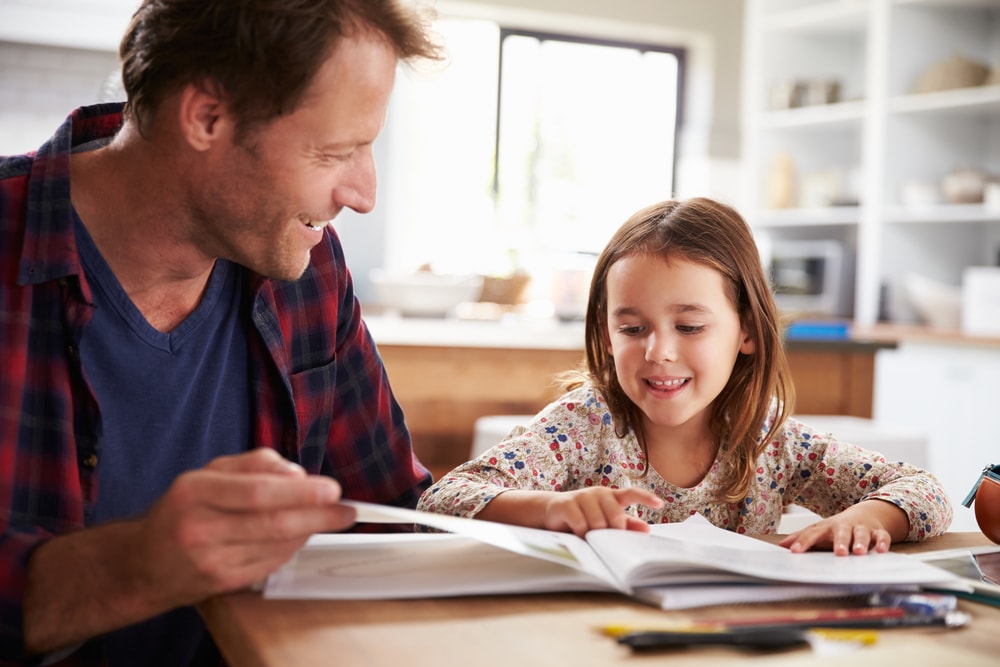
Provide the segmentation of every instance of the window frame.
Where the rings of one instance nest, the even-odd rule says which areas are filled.
[[[570,43],[631,49],[644,54],[648,52],[664,53],[672,55],[677,59],[674,124],[673,128],[674,146],[672,153],[670,192],[676,192],[678,153],[677,145],[684,119],[684,93],[686,73],[686,48],[641,41],[595,37],[579,34],[509,27],[498,23],[499,30],[496,111],[496,124],[494,130],[494,145],[492,191],[494,199],[499,195],[500,161],[500,136],[502,100],[504,81],[504,44],[508,37],[527,37],[537,39],[541,42],[550,41],[558,41]]]

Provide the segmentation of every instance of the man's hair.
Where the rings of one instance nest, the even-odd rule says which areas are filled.
[[[631,426],[645,452],[640,409],[629,399],[617,379],[613,357],[607,349],[608,322],[607,277],[612,265],[627,256],[650,255],[671,259],[682,259],[712,268],[722,274],[729,299],[739,315],[741,325],[754,344],[753,354],[739,354],[726,386],[712,404],[711,433],[723,449],[723,458],[731,473],[722,491],[728,500],[743,499],[753,480],[755,462],[770,440],[781,428],[794,407],[795,393],[783,348],[782,327],[771,289],[749,226],[734,208],[706,198],[695,198],[683,201],[665,201],[637,211],[615,233],[597,260],[590,288],[585,327],[586,368],[583,374],[605,398],[619,437],[624,437]],[[762,433],[772,401],[777,403],[778,414],[767,433]],[[582,376],[577,374],[575,383],[572,374],[565,379],[567,388],[579,384]]]
[[[125,116],[134,119],[142,133],[166,97],[191,83],[223,94],[241,133],[294,110],[317,72],[341,39],[369,29],[382,36],[402,61],[441,59],[441,49],[428,31],[427,17],[401,0],[144,0],[134,15],[119,47],[123,82],[127,97]]]

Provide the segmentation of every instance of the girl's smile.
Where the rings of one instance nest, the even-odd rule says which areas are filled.
[[[651,377],[646,379],[646,381],[652,391],[656,394],[661,394],[666,398],[672,397],[681,391],[689,382],[691,378],[682,378],[662,379]]]

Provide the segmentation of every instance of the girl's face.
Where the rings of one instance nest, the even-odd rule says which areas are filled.
[[[614,359],[618,380],[627,395],[642,411],[644,432],[649,442],[654,442],[658,435],[680,434],[702,437],[707,433],[709,413],[707,409],[726,386],[739,353],[752,354],[754,345],[743,329],[737,312],[727,295],[725,278],[716,269],[678,257],[668,259],[652,253],[624,257],[610,267],[607,278],[608,350]]]

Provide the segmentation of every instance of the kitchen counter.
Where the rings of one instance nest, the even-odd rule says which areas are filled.
[[[451,318],[414,318],[395,315],[364,316],[368,327],[379,346],[415,346],[557,350],[582,351],[584,346],[584,330],[582,322],[561,322],[553,318],[523,318],[512,316],[495,321],[473,320],[463,320]]]
[[[968,335],[959,330],[940,329],[923,326],[881,323],[868,327],[853,327],[852,332],[852,339],[862,341],[889,343],[894,345],[904,342],[914,342],[982,346],[996,347],[1000,349],[1000,335],[992,336]]]
[[[379,345],[443,346],[454,347],[566,350],[584,350],[584,330],[582,321],[564,322],[548,318],[505,317],[498,321],[466,320],[451,318],[413,318],[389,314],[365,315],[365,321]],[[841,340],[831,339],[791,339],[786,342],[786,350],[803,350],[870,351],[894,347],[903,341],[967,345],[980,345],[1000,347],[1000,336],[970,336],[958,330],[946,330],[914,325],[902,325],[881,323],[868,327],[852,327],[849,338]]]

